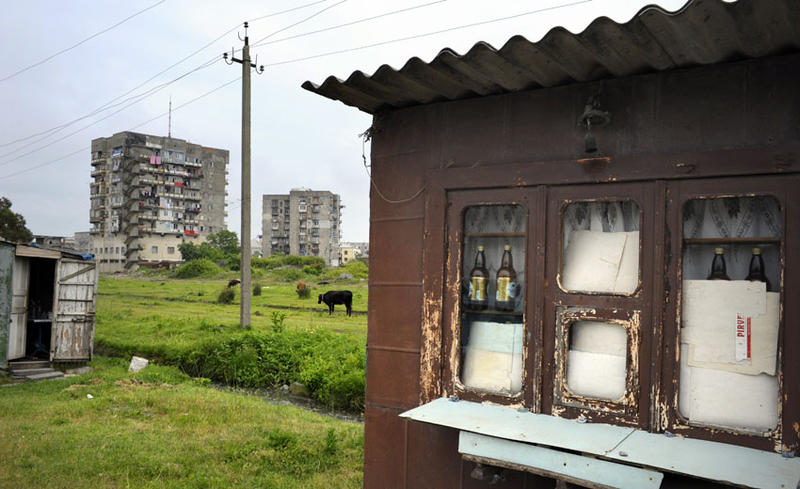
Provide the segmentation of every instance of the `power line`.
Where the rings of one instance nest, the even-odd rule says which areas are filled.
[[[73,124],[119,104],[110,105],[140,88],[164,73],[204,50],[227,35],[239,28],[240,24],[236,25],[206,44],[139,84],[122,94],[101,105],[89,113],[81,117],[65,123],[37,133],[5,143],[0,144],[0,147],[6,147],[39,136],[47,134],[49,136]],[[254,22],[305,8],[325,2],[329,0],[319,0],[288,9],[260,16],[253,19],[249,22]]]
[[[3,82],[44,63],[83,44],[94,38],[99,36],[115,28],[133,18],[165,2],[167,0],[160,0],[154,4],[131,15],[113,25],[98,32],[76,43],[53,54],[39,61],[17,71],[1,79],[0,82]]]
[[[402,13],[445,2],[449,0],[437,0],[435,1],[406,8],[383,13],[374,16],[368,17],[345,23],[327,27],[316,30],[282,38],[266,42],[254,43],[251,47],[255,47],[274,44],[289,40],[308,36],[358,24],[397,14]]]
[[[403,37],[340,50],[331,51],[314,55],[297,58],[265,64],[267,67],[283,65],[293,63],[361,50],[384,45],[426,37],[453,31],[512,19],[543,12],[577,5],[591,2],[592,0],[580,0],[574,2],[533,10],[509,16],[457,26],[421,34]]]
[[[137,99],[119,109],[76,130],[60,138],[3,162],[0,162],[0,166],[4,166],[31,154],[35,153],[47,148],[105,120],[146,99],[173,83],[193,73],[209,66],[218,61],[218,58],[204,63],[191,71],[159,86],[153,88],[149,91],[132,98]],[[0,157],[5,157],[17,152],[23,148],[20,148],[4,155],[0,155]],[[48,135],[43,138],[35,142],[38,142],[47,139]]]
[[[29,172],[57,162],[77,154],[92,149],[88,146],[73,152],[34,166],[0,177],[0,179],[5,179]],[[174,108],[173,111],[176,111],[201,99],[238,81],[242,77],[237,77],[197,97]],[[127,130],[132,130],[166,116],[170,112],[165,112],[159,115],[141,123],[131,127]]]
[[[254,44],[265,40],[279,33],[301,24],[341,4],[348,0],[342,0],[337,3],[320,10],[311,15],[300,20],[290,25],[273,32],[266,36],[254,42]]]
[[[215,57],[192,70],[174,79],[159,86],[153,88],[142,94],[136,95],[125,100],[138,99],[116,111],[77,130],[45,145],[15,157],[7,161],[0,163],[1,166],[11,163],[31,154],[47,148],[100,122],[147,98],[169,85],[191,74],[216,62],[219,58]],[[271,33],[261,40],[271,37],[273,35],[300,24],[346,1],[342,0],[341,1],[299,21]],[[314,2],[298,7],[284,11],[285,12],[321,3],[328,0],[324,0]],[[234,80],[216,88],[202,96],[203,97],[234,82]],[[46,163],[32,167],[37,168],[53,163],[67,157],[67,156],[56,160],[52,160]],[[168,114],[165,113],[132,128],[138,127]],[[23,170],[0,178],[8,178],[25,172],[27,170]],[[257,20],[269,17],[273,15],[278,15],[278,13],[258,17]],[[16,150],[1,156],[0,157],[7,156],[18,151]],[[230,33],[234,29],[227,30],[226,34]],[[88,117],[88,115],[78,119],[79,120]],[[46,136],[38,141],[40,141],[50,136]],[[175,110],[185,105],[178,106]],[[192,101],[199,100],[194,98]]]

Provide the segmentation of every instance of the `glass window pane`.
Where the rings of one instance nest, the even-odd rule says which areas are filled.
[[[563,233],[562,266],[560,282],[564,290],[574,292],[595,292],[617,294],[632,294],[637,289],[639,282],[639,247],[640,207],[633,201],[614,201],[612,202],[574,202],[565,207],[563,215]]]
[[[687,202],[683,209],[682,287],[679,412],[692,423],[745,431],[765,432],[774,429],[778,423],[779,384],[777,374],[777,351],[780,316],[780,290],[781,278],[780,243],[782,215],[779,203],[772,197],[732,197],[716,199],[698,199]]]
[[[572,324],[569,331],[569,348],[567,356],[567,385],[572,393],[582,396],[612,401],[621,398],[626,392],[626,369],[627,335],[625,328],[621,324],[590,321],[579,321]]]
[[[461,383],[467,387],[505,395],[519,393],[522,388],[522,353],[525,268],[525,229],[526,213],[524,207],[517,205],[470,206],[464,213],[464,234],[461,270]]]

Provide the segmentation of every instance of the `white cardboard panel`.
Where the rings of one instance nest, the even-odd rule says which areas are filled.
[[[600,399],[615,400],[623,396],[625,392],[626,382],[626,357],[624,356],[585,352],[570,349],[567,360],[567,385],[572,392],[579,395]]]
[[[467,347],[465,348],[461,379],[462,383],[466,386],[495,392],[514,393],[521,391],[522,381],[522,353],[512,354]]]
[[[688,362],[690,366],[701,367],[753,375],[763,373],[775,376],[777,363],[777,347],[779,324],[779,293],[766,292],[766,314],[752,316],[751,321],[751,358],[737,361],[735,341],[735,315],[712,314],[705,325],[699,325],[700,320],[695,319],[692,326],[682,328],[681,333],[682,342],[690,344]]]
[[[766,374],[750,375],[713,369],[688,366],[686,344],[682,344],[681,357],[681,373],[679,399],[681,413],[694,422],[729,428],[767,431],[776,428],[778,420],[778,406],[779,392],[777,378]]]
[[[571,341],[570,349],[585,352],[610,354],[625,357],[627,348],[627,334],[625,328],[618,324],[592,321],[579,321],[572,324],[570,328]]]
[[[577,291],[631,293],[637,288],[639,272],[639,232],[607,232],[580,230],[571,233],[565,253],[562,274],[562,284],[565,289]]]

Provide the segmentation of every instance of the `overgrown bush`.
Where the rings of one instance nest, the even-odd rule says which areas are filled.
[[[191,278],[196,278],[200,277],[205,278],[212,278],[218,276],[222,271],[212,260],[204,258],[186,262],[177,267],[175,273],[175,277],[184,279]]]
[[[304,299],[309,298],[311,293],[311,287],[307,284],[305,282],[299,281],[296,287],[296,292],[299,298]]]
[[[262,292],[262,285],[259,283],[255,283],[253,286],[252,296],[260,296]]]
[[[332,408],[359,411],[363,410],[365,378],[364,374],[365,354],[363,346],[356,339],[322,330],[304,331],[286,330],[282,332],[248,333],[219,342],[218,340],[208,342],[183,357],[181,366],[189,375],[206,377],[233,385],[251,388],[278,386],[296,381],[304,383],[313,398]]]
[[[217,300],[217,303],[222,304],[231,304],[235,297],[235,292],[233,288],[224,288],[220,293]]]

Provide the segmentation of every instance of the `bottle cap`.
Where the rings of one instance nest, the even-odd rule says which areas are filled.
[[[761,253],[761,252],[760,248],[756,247],[755,246],[752,250],[752,254],[755,255],[760,255]]]
[[[511,247],[511,246],[507,244],[503,246],[505,251],[510,251]]]
[[[484,247],[483,245],[479,245],[477,249],[479,250],[477,251],[484,251]]]
[[[724,249],[720,247],[716,248],[715,249],[715,254],[722,255],[724,253]]]

